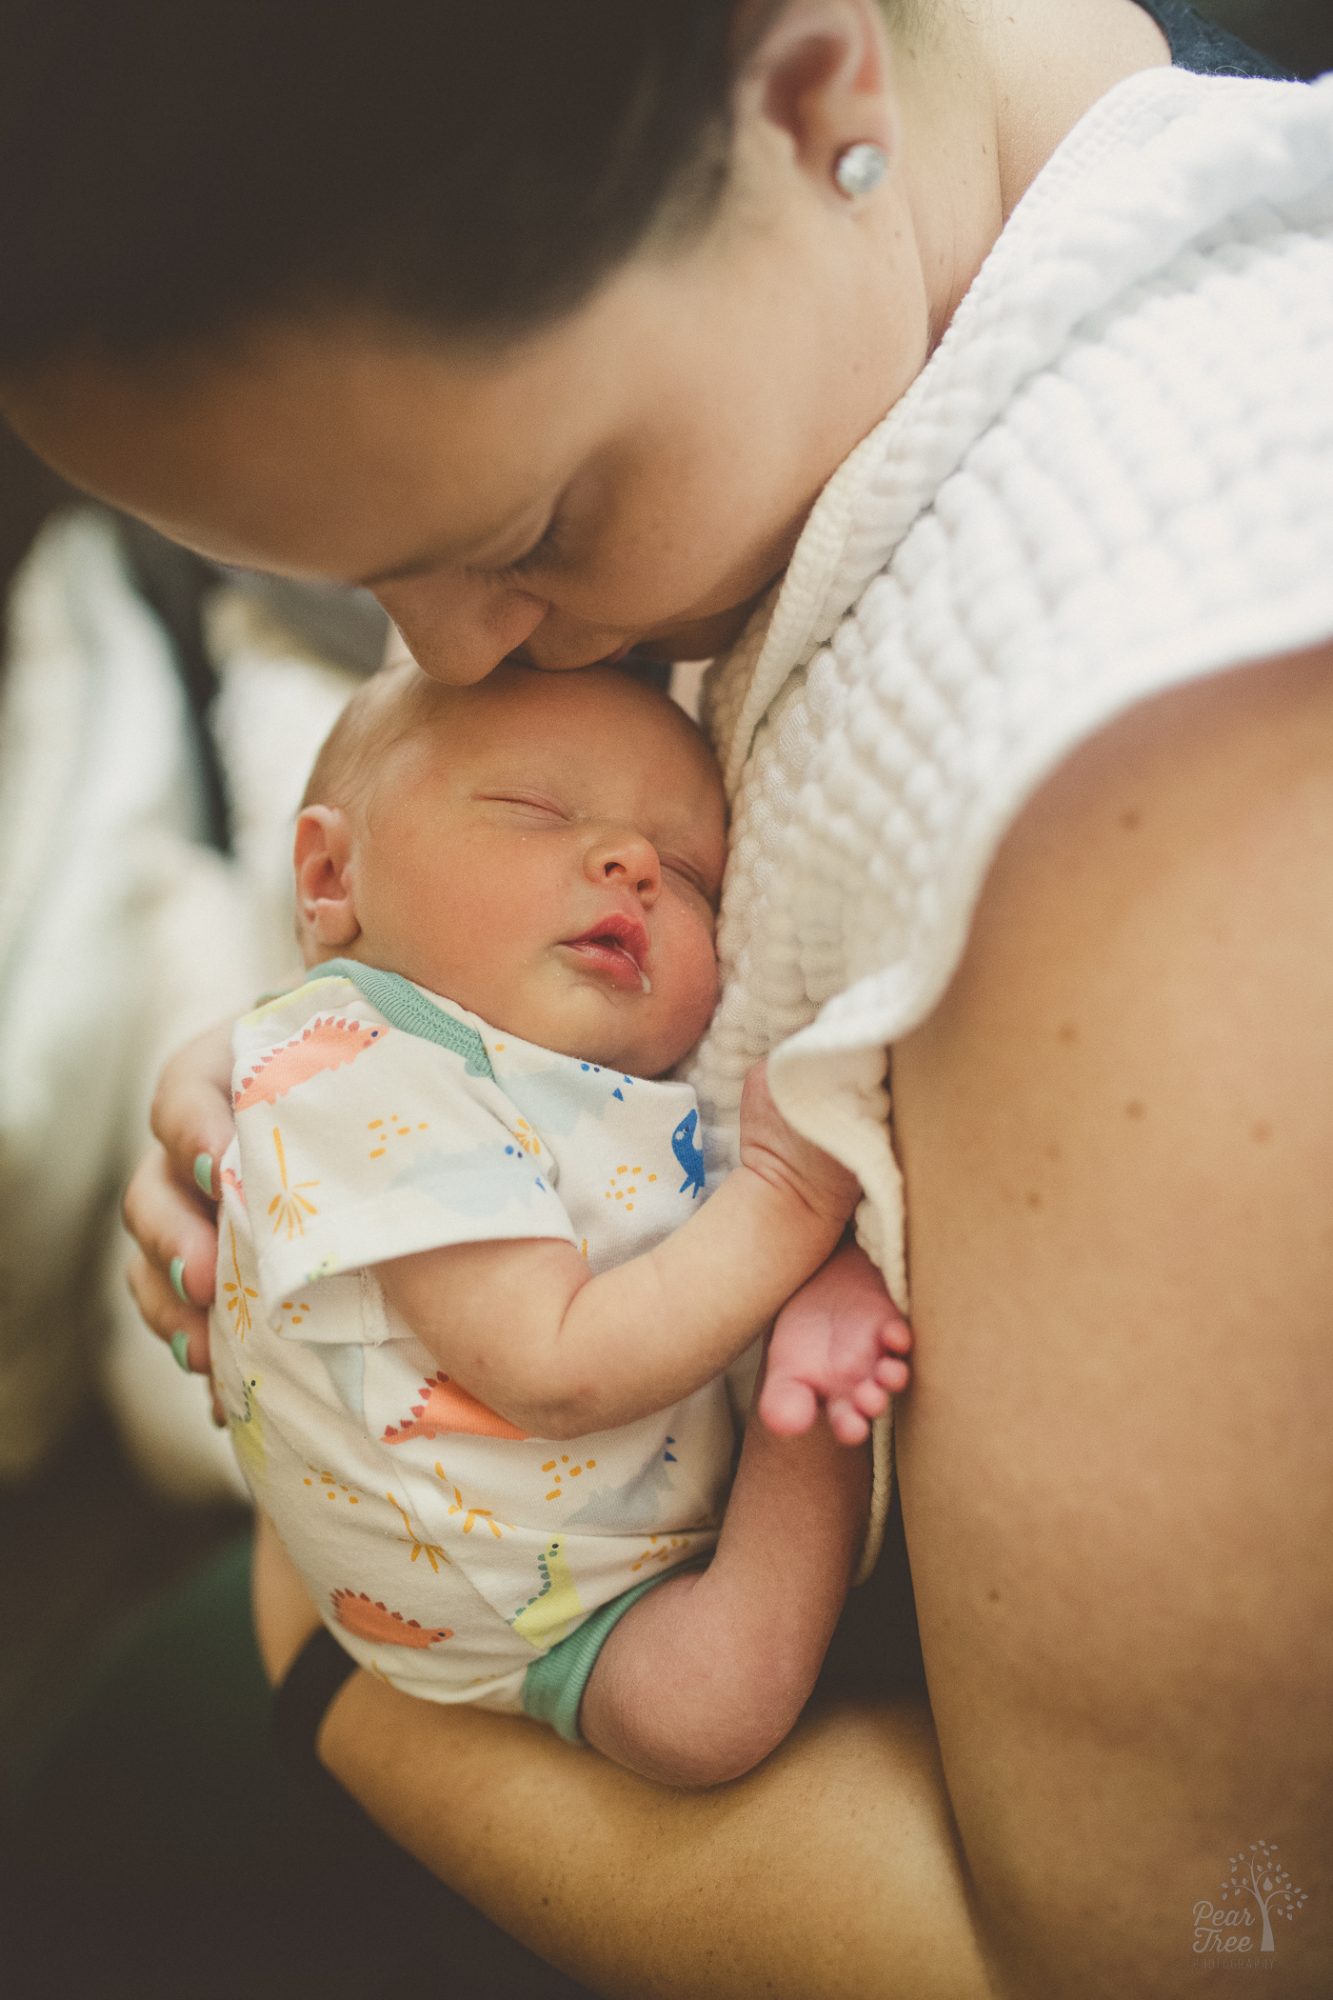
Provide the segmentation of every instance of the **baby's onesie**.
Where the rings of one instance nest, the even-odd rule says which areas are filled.
[[[617,1429],[559,1443],[527,1435],[452,1381],[387,1302],[373,1269],[384,1260],[461,1242],[553,1238],[572,1242],[596,1273],[645,1251],[688,1217],[707,1193],[696,1100],[688,1085],[638,1078],[525,1043],[396,975],[337,960],[239,1022],[234,1047],[236,1137],[223,1162],[218,1287],[212,1322],[213,1365],[241,1467],[335,1635],[359,1662],[415,1696],[521,1709],[527,1670],[603,1608],[596,1644],[615,1620],[614,1600],[711,1551],[725,1504],[735,1444],[729,1401],[721,1379],[657,1414]]]

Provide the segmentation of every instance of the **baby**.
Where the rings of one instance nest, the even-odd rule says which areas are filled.
[[[415,1695],[528,1713],[661,1782],[708,1785],[742,1773],[783,1739],[810,1693],[842,1603],[866,1516],[866,1423],[906,1381],[909,1337],[865,1259],[839,1245],[859,1190],[849,1175],[784,1125],[755,1070],[741,1102],[740,1164],[710,1189],[694,1094],[668,1075],[702,1035],[717,995],[713,926],[726,844],[721,780],[701,736],[669,700],[610,668],[555,675],[507,665],[473,688],[448,689],[407,666],[381,675],[353,699],[319,756],[297,824],[294,861],[307,984],[251,1013],[236,1030],[235,1142],[225,1158],[212,1360],[241,1465],[336,1636],[355,1659]],[[723,1373],[777,1315],[765,1385],[733,1479],[733,1425]]]

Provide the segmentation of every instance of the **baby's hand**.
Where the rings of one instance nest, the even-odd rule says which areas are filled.
[[[751,1068],[745,1080],[740,1107],[740,1156],[742,1163],[768,1181],[792,1189],[814,1211],[840,1225],[850,1218],[861,1192],[855,1177],[826,1153],[798,1134],[785,1120],[774,1103],[768,1085],[764,1061]]]
[[[879,1273],[864,1253],[851,1244],[843,1246],[786,1304],[777,1317],[768,1350],[765,1377],[758,1406],[761,1419],[776,1436],[794,1436],[808,1432],[823,1404],[834,1436],[842,1444],[859,1445],[869,1436],[870,1421],[886,1410],[890,1393],[898,1393],[908,1385],[911,1331],[889,1298]]]

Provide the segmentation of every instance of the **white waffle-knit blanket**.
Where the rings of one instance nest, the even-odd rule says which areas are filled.
[[[733,801],[733,844],[721,929],[726,995],[690,1075],[725,1145],[747,1067],[768,1052],[774,1096],[792,1123],[856,1171],[866,1192],[858,1229],[898,1301],[908,1304],[901,1185],[887,1132],[884,1049],[929,1014],[956,969],[989,862],[1024,801],[1083,738],[1153,691],[1333,636],[1333,76],[1312,87],[1204,77],[1161,68],[1121,83],[1075,128],[1021,202],[919,380],[834,476],[813,511],[784,580],[710,678],[707,709]],[[877,1435],[877,1522],[888,1502],[888,1425]]]

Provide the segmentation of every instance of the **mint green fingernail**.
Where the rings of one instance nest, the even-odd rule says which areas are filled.
[[[169,1343],[172,1354],[178,1366],[185,1372],[190,1372],[189,1349],[189,1335],[184,1331],[178,1331],[172,1335]]]
[[[193,1168],[193,1174],[197,1184],[206,1196],[213,1198],[213,1160],[207,1152],[201,1152],[196,1157]]]
[[[184,1286],[184,1278],[185,1260],[179,1256],[175,1256],[171,1261],[169,1269],[169,1278],[173,1289],[182,1302],[189,1304],[190,1302]]]

